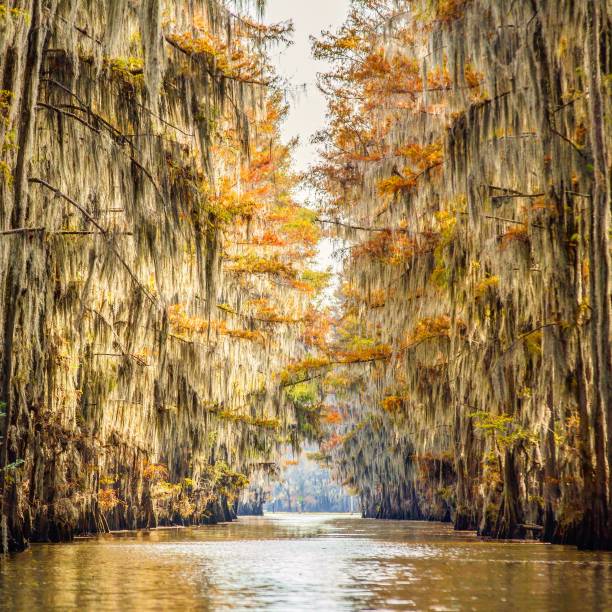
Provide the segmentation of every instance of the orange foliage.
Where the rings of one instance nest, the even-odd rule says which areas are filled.
[[[382,195],[387,195],[394,196],[400,193],[409,192],[417,185],[415,175],[408,170],[407,175],[396,174],[390,177],[380,180],[377,185],[379,194]]]
[[[392,355],[392,350],[390,346],[386,344],[378,344],[380,345],[371,346],[349,351],[337,351],[337,363],[347,364],[364,363],[383,360],[388,360]]]
[[[341,424],[344,420],[343,415],[339,411],[330,409],[328,408],[323,415],[323,420],[325,424],[332,425],[337,425]]]
[[[527,225],[517,225],[509,228],[500,238],[500,245],[502,249],[504,249],[517,242],[529,245],[530,241],[528,229]]]
[[[168,477],[168,470],[166,466],[158,464],[147,463],[143,471],[143,477],[147,480],[153,481],[166,480]]]
[[[311,371],[326,367],[332,364],[332,362],[330,358],[326,356],[319,357],[309,356],[300,361],[289,365],[285,369],[281,374],[281,380],[284,382],[289,382],[292,378],[293,375],[300,374],[299,378],[307,375]]]
[[[372,289],[369,293],[369,295],[363,295],[356,288],[346,284],[342,288],[342,295],[351,300],[360,304],[365,304],[368,308],[375,309],[384,307],[386,304],[388,299],[394,295],[394,290],[390,289]]]
[[[414,166],[421,170],[438,165],[442,162],[443,156],[442,143],[437,142],[425,146],[415,143],[401,147],[396,150],[396,155],[407,158]]]
[[[352,255],[354,259],[366,256],[372,258],[377,259],[384,263],[392,265],[399,265],[414,257],[433,252],[439,241],[439,234],[435,232],[424,232],[418,235],[411,236],[405,232],[399,232],[385,231],[360,244],[353,249]]]
[[[242,329],[228,328],[226,321],[209,320],[196,316],[189,316],[185,311],[184,306],[180,304],[169,306],[168,311],[170,326],[173,333],[181,337],[189,338],[196,334],[205,335],[210,331],[214,331],[220,335],[262,343],[264,342],[265,338],[262,332]]]
[[[444,23],[448,24],[459,19],[463,16],[466,5],[472,0],[437,0],[435,3],[435,19]]]
[[[407,347],[422,343],[427,340],[435,338],[449,338],[451,331],[451,322],[448,316],[443,315],[441,316],[421,319],[417,324],[407,339]]]
[[[387,396],[381,400],[381,406],[386,412],[395,413],[401,410],[403,406],[404,400],[402,397],[396,396]]]
[[[337,447],[344,442],[344,437],[336,433],[334,433],[321,444],[320,448],[322,453],[328,453],[332,450]]]
[[[414,21],[405,20],[406,8],[399,4],[370,0],[354,4],[346,22],[337,32],[326,31],[315,41],[313,49],[316,58],[330,62],[332,69],[320,77],[321,89],[328,95],[329,127],[320,133],[314,141],[322,145],[321,156],[324,162],[313,169],[311,176],[313,185],[322,193],[329,212],[350,209],[353,199],[357,198],[366,169],[364,162],[376,164],[390,157],[406,158],[409,164],[378,182],[378,195],[390,197],[416,189],[418,177],[443,163],[442,142],[393,147],[386,138],[398,120],[405,121],[406,111],[413,112],[418,122],[422,113],[450,116],[451,111],[443,96],[455,87],[444,55],[438,65],[429,64],[425,72],[421,58],[430,23],[434,21],[448,23],[461,17],[468,0],[431,0],[409,4],[415,19],[426,24],[426,28],[414,28]],[[464,68],[463,80],[473,100],[481,99],[483,77],[468,64]]]
[[[250,254],[248,255],[243,255],[230,258],[231,264],[227,266],[227,270],[238,274],[273,275],[288,279],[295,279],[297,275],[297,271],[292,265],[282,262],[278,257],[266,258]]]
[[[293,27],[290,23],[267,26],[247,19],[241,19],[236,25],[231,43],[227,43],[209,29],[206,20],[200,16],[196,16],[193,22],[195,27],[182,33],[173,32],[166,35],[166,40],[186,55],[202,60],[207,63],[209,72],[245,82],[270,84],[269,68],[264,54],[258,50],[257,45],[250,44],[249,40],[286,40]]]
[[[103,488],[98,490],[97,499],[99,508],[103,512],[107,512],[115,508],[120,502],[115,490],[107,488]]]
[[[328,337],[330,333],[333,321],[328,311],[323,311],[312,309],[306,313],[304,330],[302,336],[303,342],[309,347],[318,348],[325,351],[328,343]]]

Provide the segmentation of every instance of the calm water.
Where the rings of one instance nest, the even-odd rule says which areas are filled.
[[[0,608],[14,610],[283,610],[512,610],[612,610],[612,554],[586,553],[567,547],[520,543],[500,544],[480,541],[472,535],[458,535],[444,525],[425,523],[363,520],[351,515],[276,515],[259,518],[242,518],[239,522],[211,527],[113,535],[61,545],[36,545],[29,551],[0,562]]]

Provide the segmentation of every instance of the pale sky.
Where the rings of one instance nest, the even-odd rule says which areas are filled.
[[[326,69],[325,64],[314,60],[311,54],[310,35],[318,36],[322,29],[335,29],[343,23],[348,13],[350,0],[266,0],[266,22],[277,22],[292,19],[295,27],[294,44],[284,51],[271,53],[280,75],[288,79],[297,90],[299,85],[306,84],[307,88],[305,92],[299,93],[296,99],[292,100],[290,115],[284,127],[284,138],[288,139],[295,136],[300,136],[300,147],[296,154],[297,170],[306,170],[315,157],[315,150],[309,143],[310,137],[325,125],[325,100],[316,87],[316,74]]]
[[[283,138],[288,140],[296,136],[300,137],[300,145],[295,153],[296,171],[306,171],[316,158],[316,147],[310,144],[310,137],[325,125],[326,106],[324,97],[316,87],[316,76],[318,72],[324,72],[327,67],[325,63],[314,61],[311,52],[310,35],[318,36],[323,29],[336,29],[344,22],[348,14],[350,0],[267,0],[265,20],[270,23],[292,19],[296,30],[293,36],[294,44],[288,48],[271,54],[280,75],[288,79],[294,89],[298,91],[300,85],[306,85],[305,91],[299,92],[291,102],[290,114],[283,128]],[[325,239],[320,244],[315,268],[325,270],[331,267],[336,274],[336,278],[327,292],[327,299],[330,299],[337,286],[340,263],[331,257],[335,247],[333,240]],[[308,195],[304,193],[297,199],[305,199]]]

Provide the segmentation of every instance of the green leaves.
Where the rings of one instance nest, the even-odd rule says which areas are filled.
[[[9,464],[2,468],[3,471],[7,471],[15,469],[25,463],[24,459],[19,459]]]
[[[475,428],[493,436],[498,443],[500,447],[505,448],[511,447],[520,442],[533,443],[537,443],[538,439],[536,434],[532,431],[522,426],[516,421],[514,417],[504,414],[496,415],[482,411],[474,412],[469,415],[474,421]]]

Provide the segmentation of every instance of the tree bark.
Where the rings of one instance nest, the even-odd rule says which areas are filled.
[[[6,412],[0,461],[0,511],[2,531],[8,530],[11,540],[6,533],[1,534],[2,548],[23,549],[26,545],[21,522],[16,516],[16,487],[14,483],[9,485],[6,478],[6,466],[18,459],[15,453],[15,445],[11,444],[12,431],[18,429],[19,408],[17,395],[13,387],[13,377],[14,361],[13,356],[16,322],[24,289],[22,280],[26,257],[24,236],[15,237],[16,244],[7,273],[4,291],[5,314],[3,322],[3,350],[1,371],[0,398],[5,404]],[[43,45],[45,41],[49,19],[55,10],[55,1],[43,4],[42,0],[33,0],[31,11],[31,22],[27,38],[27,47],[21,92],[17,140],[18,146],[14,180],[13,205],[11,213],[11,229],[24,227],[27,216],[27,168],[31,155],[31,146]]]
[[[600,61],[601,41],[601,19],[602,3],[598,0],[587,0],[587,71],[589,86],[590,141],[593,166],[593,188],[591,200],[589,248],[590,302],[592,311],[591,324],[591,353],[593,365],[592,396],[596,458],[593,509],[594,540],[601,546],[610,545],[610,526],[608,522],[608,504],[609,470],[606,462],[612,461],[612,444],[610,422],[612,418],[612,394],[610,386],[611,369],[610,344],[610,328],[609,255],[608,234],[610,226],[610,206],[609,175],[605,134]],[[606,438],[606,415],[608,422],[608,430]]]

